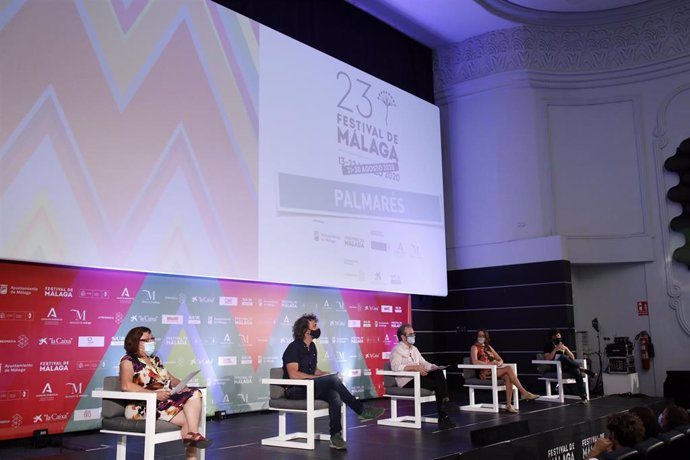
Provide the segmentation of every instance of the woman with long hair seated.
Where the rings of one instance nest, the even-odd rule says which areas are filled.
[[[206,448],[213,442],[199,433],[199,423],[202,416],[202,396],[199,390],[186,388],[179,392],[172,395],[172,390],[180,381],[167,370],[161,362],[158,356],[154,355],[155,347],[155,339],[148,327],[135,327],[128,332],[124,341],[126,355],[121,358],[119,366],[120,385],[122,391],[141,392],[156,392],[157,408],[156,418],[181,427],[183,435],[183,442],[186,448],[186,459],[196,459],[197,448]],[[125,417],[134,420],[142,420],[147,417],[145,401],[132,401],[125,407]]]
[[[539,395],[531,393],[524,388],[514,371],[512,366],[500,367],[503,363],[502,358],[489,343],[490,341],[489,333],[484,328],[477,331],[476,343],[471,347],[471,360],[472,364],[490,364],[499,366],[497,370],[497,378],[504,381],[506,389],[506,411],[510,413],[515,413],[519,412],[512,406],[512,398],[513,386],[516,386],[523,399],[528,400],[538,399]],[[491,369],[481,369],[479,372],[479,378],[484,379],[491,379]]]

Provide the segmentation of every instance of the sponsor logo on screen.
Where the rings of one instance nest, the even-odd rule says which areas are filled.
[[[384,343],[391,343],[391,340],[388,334],[386,334],[384,339]]]
[[[37,399],[44,400],[51,400],[55,399],[58,395],[58,394],[53,388],[50,382],[46,382],[48,383],[45,383],[41,392],[35,395]]]
[[[355,328],[355,327],[357,328],[361,327],[361,321],[359,320],[348,320],[348,327]]]
[[[234,320],[234,324],[237,325],[253,325],[253,318],[251,317],[235,317]]]
[[[332,320],[329,322],[329,326],[339,327],[341,326],[345,326],[346,324],[347,323],[343,320]]]
[[[183,316],[181,315],[177,315],[163,314],[161,320],[162,324],[175,325],[182,325],[184,321],[183,320]]]
[[[73,288],[69,287],[49,286],[44,287],[44,297],[60,297],[73,298]]]
[[[241,300],[241,306],[253,306],[254,304],[254,299],[250,297],[243,297]]]
[[[131,315],[130,318],[130,322],[147,323],[159,322],[158,321],[158,316],[156,316],[144,314],[142,315]]]
[[[72,314],[72,318],[69,322],[69,324],[78,325],[92,325],[91,321],[87,321],[87,311],[84,309],[79,309],[73,308],[75,309],[70,309],[70,313]]]
[[[8,311],[0,311],[0,321],[34,321],[34,311]]]
[[[392,313],[393,311],[393,307],[390,305],[381,305],[381,312],[384,313]]]
[[[253,379],[251,375],[240,375],[238,376],[234,376],[234,383],[237,384],[251,384]]]
[[[202,296],[193,296],[192,299],[192,303],[209,304],[214,304],[216,301],[216,297]]]
[[[392,274],[390,278],[390,284],[394,285],[398,285],[402,284],[401,276],[396,274]]]
[[[325,352],[324,357],[325,360],[327,361],[346,362],[347,360],[345,353],[346,352],[340,351],[337,351],[333,352]]]
[[[59,325],[63,320],[58,314],[55,307],[51,307],[45,316],[40,319],[46,325]]]
[[[390,356],[391,352],[382,352],[382,359],[389,360],[390,358]]]
[[[359,343],[364,343],[364,337],[360,336],[352,336],[354,337],[350,337],[350,342],[354,344]]]
[[[41,337],[38,341],[38,346],[71,346],[74,338],[58,337]]]
[[[70,416],[70,412],[54,412],[50,413],[37,414],[33,416],[33,424],[42,423],[61,422],[69,420]]]
[[[240,360],[240,364],[252,364],[253,361],[251,356],[241,356]]]
[[[0,363],[0,370],[4,373],[24,373],[28,370],[30,370],[34,367],[34,363]]]
[[[0,291],[4,291],[4,293],[0,292],[3,295],[18,295],[29,296],[33,294],[38,292],[38,288],[31,286],[16,286],[4,284],[0,286]]]
[[[187,318],[187,324],[194,324],[196,325],[201,324],[201,316],[199,315],[189,315]]]
[[[365,355],[365,359],[377,359],[382,355],[379,353],[366,353]]]
[[[86,409],[79,409],[74,411],[73,416],[73,421],[78,421],[99,420],[101,417],[101,409],[99,406],[98,408]]]
[[[64,385],[67,387],[67,393],[64,398],[78,398],[83,396],[83,382],[68,382]]]
[[[388,250],[388,244],[384,242],[371,240],[371,249],[373,250],[384,251],[384,252]]]
[[[390,326],[394,328],[398,328],[402,326],[402,322],[400,321],[391,321]]]
[[[365,328],[369,328],[373,325],[371,325],[371,321],[367,320],[363,320],[363,327]]]
[[[76,370],[80,371],[83,370],[89,371],[98,369],[101,365],[101,361],[93,360],[80,360],[76,362]],[[106,363],[107,362],[103,361],[103,366],[102,367],[106,368]]]
[[[366,311],[370,311],[375,312],[379,311],[379,306],[375,305],[366,305],[364,309]]]
[[[134,299],[131,295],[128,287],[124,287],[120,293],[120,295],[116,298],[119,302],[120,303],[132,303]]]
[[[218,366],[233,366],[237,364],[237,357],[235,356],[219,356],[218,359]]]
[[[238,297],[230,296],[223,296],[219,297],[219,305],[224,306],[237,306],[238,304]]]
[[[362,369],[350,369],[347,374],[349,378],[350,377],[360,377],[362,373],[361,370]]]
[[[78,336],[78,347],[104,347],[105,345],[104,340],[104,336]]]
[[[79,296],[80,298],[100,300],[110,300],[110,293],[108,290],[94,289],[88,289],[81,288],[79,291]]]
[[[112,336],[111,339],[110,344],[111,348],[113,346],[124,346],[124,341],[125,337],[123,336]]]
[[[402,307],[400,306],[395,306],[394,308],[394,312],[397,313],[402,313]]]
[[[157,298],[157,294],[156,290],[140,289],[138,296],[141,300],[141,304],[155,304],[157,305],[161,303]]]
[[[388,322],[380,321],[375,321],[374,326],[376,328],[386,328],[392,325]]]

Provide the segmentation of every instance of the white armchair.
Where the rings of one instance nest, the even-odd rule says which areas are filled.
[[[541,397],[539,401],[547,401],[564,403],[566,398],[580,399],[580,395],[566,395],[564,392],[564,385],[577,383],[573,375],[563,372],[561,360],[545,360],[543,354],[537,354],[537,359],[531,362],[537,365],[538,371],[542,374],[538,379],[545,382],[545,389],[546,395]],[[588,377],[584,372],[582,374],[587,400],[590,400]],[[587,369],[587,365],[586,360],[576,360],[582,369]],[[557,384],[558,394],[552,394],[552,383]]]
[[[153,416],[147,416],[145,420],[127,420],[124,415],[124,408],[128,401],[137,400],[146,401],[146,414],[156,414],[156,393],[125,392],[120,390],[120,380],[118,376],[109,376],[104,378],[103,390],[96,390],[91,393],[93,397],[103,399],[101,412],[102,420],[102,426],[101,433],[117,434],[116,460],[126,460],[127,436],[144,437],[144,460],[153,460],[155,456],[155,448],[156,444],[183,439],[180,427],[171,423],[158,420]],[[206,432],[206,416],[205,412],[206,396],[206,388],[200,388],[203,398],[199,432],[205,436]],[[199,449],[199,460],[205,460],[205,449]]]
[[[314,450],[316,440],[330,440],[330,434],[315,433],[315,418],[329,416],[329,407],[326,401],[314,399],[314,380],[283,379],[283,368],[270,368],[270,378],[263,378],[261,383],[270,385],[269,409],[279,412],[279,436],[261,439],[261,445]],[[307,431],[287,433],[287,413],[305,414],[307,418]],[[283,387],[299,385],[306,388],[307,396],[305,400],[292,400],[287,398]],[[343,440],[347,441],[346,407],[343,402],[341,419]],[[303,438],[306,442],[301,441]]]
[[[460,409],[465,411],[488,412],[498,413],[500,408],[505,408],[505,404],[499,404],[498,392],[506,389],[502,381],[499,386],[497,375],[498,366],[489,364],[471,364],[470,358],[464,358],[463,364],[458,364],[458,368],[463,369],[463,374],[465,381],[464,386],[469,389],[469,404],[460,407]],[[493,401],[489,404],[485,403],[477,403],[475,399],[475,390],[484,390],[491,391]],[[512,404],[515,409],[519,409],[519,395],[517,387],[513,386]],[[484,369],[491,369],[491,379],[480,379],[478,375],[478,371]],[[505,365],[513,367],[513,369],[517,375],[517,365],[513,363],[506,363]]]
[[[436,402],[435,395],[433,391],[421,387],[420,380],[420,373],[413,371],[392,371],[389,362],[386,362],[383,369],[377,369],[376,374],[384,376],[384,388],[385,392],[384,397],[389,397],[391,402],[391,418],[377,420],[377,424],[390,426],[421,429],[421,422],[437,423],[438,419],[434,417],[423,417],[421,413],[421,404],[427,402]],[[398,400],[412,400],[414,405],[414,414],[411,416],[398,416]],[[414,388],[401,388],[396,385],[395,377],[412,377],[414,381]]]

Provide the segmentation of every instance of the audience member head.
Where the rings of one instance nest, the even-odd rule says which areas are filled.
[[[659,432],[659,427],[656,416],[654,411],[651,407],[647,406],[635,406],[628,411],[637,416],[642,421],[645,431],[645,439],[656,436]]]
[[[153,332],[148,327],[140,326],[131,329],[126,335],[124,342],[124,348],[127,354],[130,355],[135,356],[140,354],[140,345],[141,337],[146,333],[150,334]]]
[[[644,439],[645,432],[643,424],[639,417],[631,413],[625,412],[612,414],[608,417],[606,425],[610,433],[610,438],[613,444],[614,450],[622,446],[631,447]]]
[[[478,329],[477,331],[476,342],[482,344],[488,345],[490,342],[490,337],[489,332],[485,329]]]
[[[304,313],[301,317],[297,319],[293,325],[293,338],[296,340],[304,340],[307,331],[309,330],[311,321],[316,321],[318,324],[318,320],[317,316],[312,313]]]
[[[659,425],[662,432],[672,430],[681,425],[685,425],[690,423],[688,412],[687,410],[672,403],[663,410],[659,417]]]

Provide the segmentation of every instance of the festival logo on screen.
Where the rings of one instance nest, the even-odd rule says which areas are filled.
[[[72,298],[73,296],[73,288],[69,287],[55,286],[46,286],[44,289],[44,297],[51,297]]]

